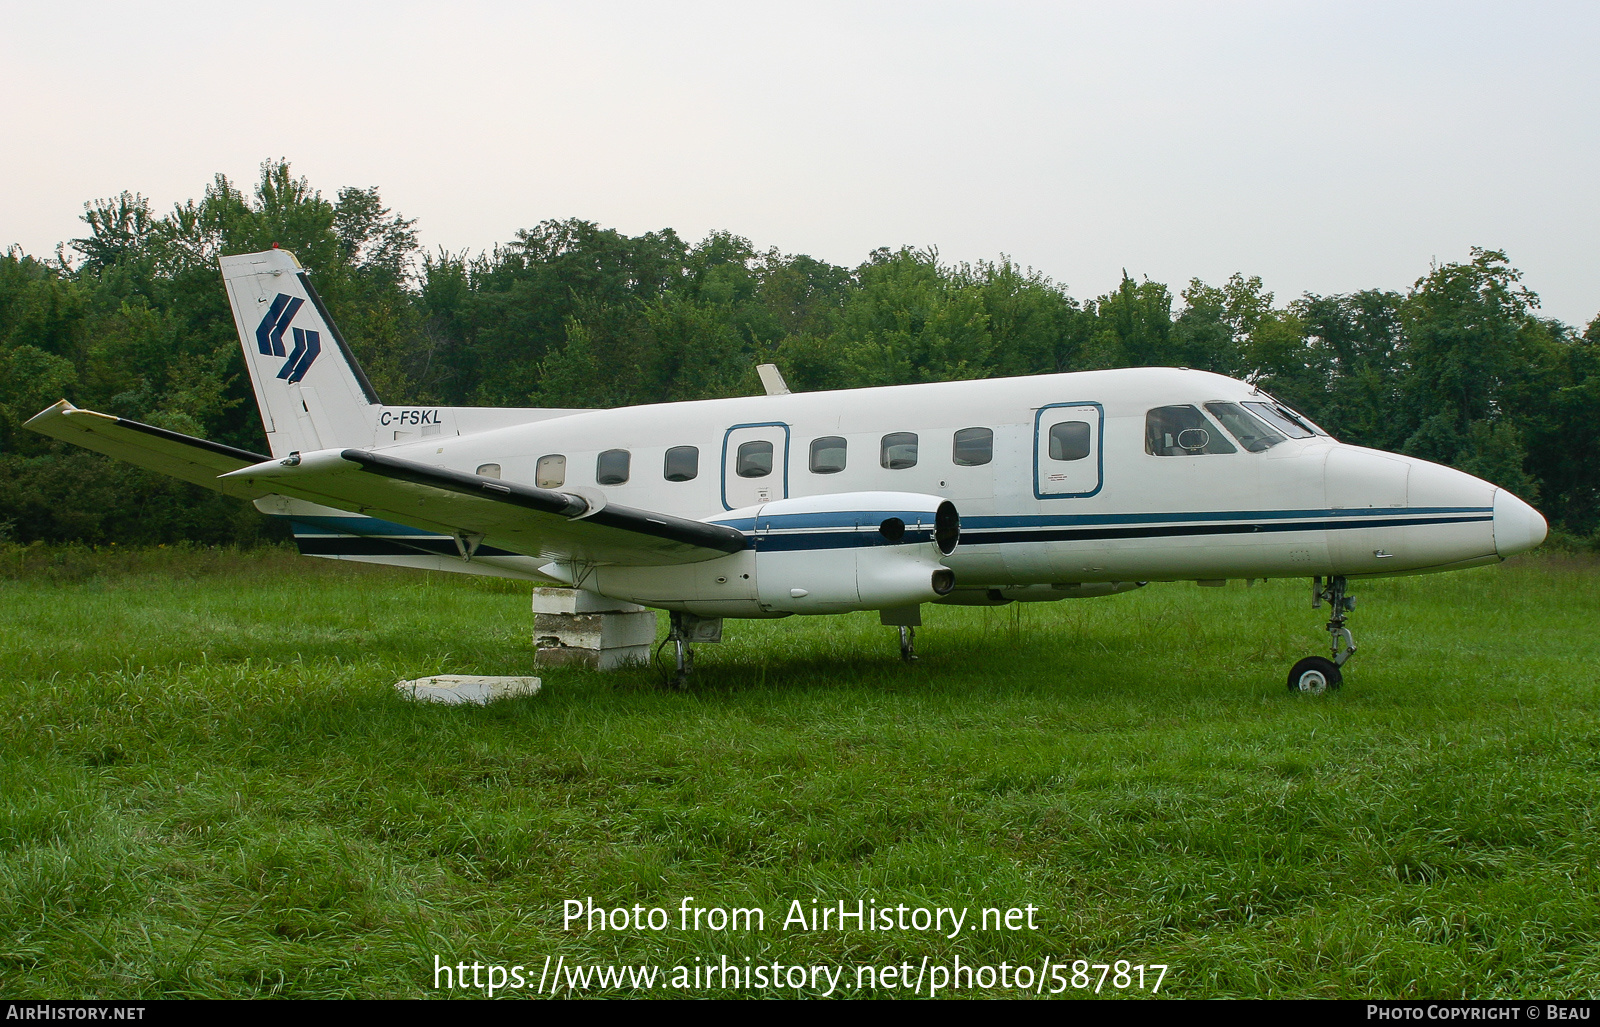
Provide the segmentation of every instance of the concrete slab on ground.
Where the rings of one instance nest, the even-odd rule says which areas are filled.
[[[395,687],[401,694],[411,699],[449,704],[485,704],[503,698],[537,694],[541,688],[541,679],[536,677],[478,676],[468,675],[438,675],[430,677],[396,682]]]

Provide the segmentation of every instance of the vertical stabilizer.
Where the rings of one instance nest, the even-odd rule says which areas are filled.
[[[372,446],[374,426],[380,409],[379,400],[295,256],[284,249],[219,258],[245,359],[273,456],[338,447]]]

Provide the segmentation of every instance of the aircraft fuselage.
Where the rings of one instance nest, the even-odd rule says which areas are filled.
[[[1543,518],[1514,496],[1470,475],[1421,460],[1339,443],[1323,434],[1281,438],[1255,452],[1224,425],[1217,411],[1259,410],[1270,400],[1248,384],[1206,372],[1166,368],[1131,369],[688,402],[577,412],[489,430],[466,425],[478,411],[383,407],[372,430],[382,453],[461,471],[601,496],[607,502],[754,529],[756,511],[772,501],[878,491],[920,494],[953,502],[961,517],[961,542],[943,561],[957,576],[957,602],[979,590],[1001,590],[1007,599],[1093,593],[1091,583],[1415,573],[1494,562],[1537,545],[1545,532]],[[361,557],[358,545],[341,554],[337,537],[396,535],[366,518],[263,500],[263,509],[293,517],[308,553]],[[477,556],[478,569],[534,578],[553,576],[540,558],[488,552]],[[631,572],[602,571],[601,590],[678,606],[623,584]],[[1162,435],[1157,411],[1178,410],[1170,428],[1199,424],[1207,437],[1175,430]]]

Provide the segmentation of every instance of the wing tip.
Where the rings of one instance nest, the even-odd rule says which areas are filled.
[[[63,398],[35,415],[24,422],[24,426],[38,430],[37,426],[60,417],[75,413],[85,412],[76,407],[67,400]]]

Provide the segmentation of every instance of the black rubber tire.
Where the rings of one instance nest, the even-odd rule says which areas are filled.
[[[1338,689],[1342,683],[1342,674],[1340,668],[1330,659],[1318,656],[1311,656],[1298,661],[1289,672],[1288,687],[1290,691],[1299,693],[1320,694],[1330,690]]]

